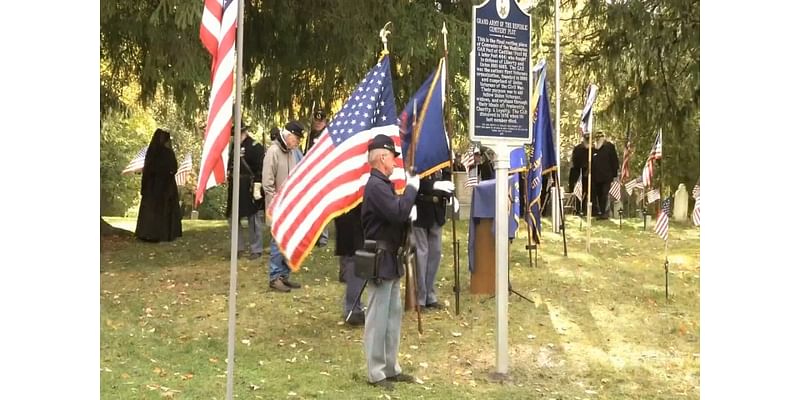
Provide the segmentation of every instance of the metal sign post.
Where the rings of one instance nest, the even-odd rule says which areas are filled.
[[[510,165],[510,148],[532,143],[531,93],[533,88],[530,57],[530,38],[531,16],[519,8],[516,0],[488,0],[477,6],[473,6],[470,78],[470,140],[479,142],[492,148],[496,154],[495,165],[496,191],[495,208],[496,324],[496,374],[502,380],[508,373],[509,364],[508,345],[508,212],[508,173]]]

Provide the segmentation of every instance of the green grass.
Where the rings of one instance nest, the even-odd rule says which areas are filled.
[[[363,330],[341,324],[343,285],[337,281],[338,264],[333,254],[333,239],[327,248],[315,250],[294,278],[305,286],[286,295],[268,291],[265,260],[240,260],[238,272],[235,390],[238,399],[374,399],[378,398],[475,399],[672,399],[699,398],[699,229],[672,222],[670,236],[670,300],[664,298],[664,242],[655,236],[650,225],[643,232],[641,220],[626,220],[621,230],[617,221],[593,221],[591,253],[586,252],[586,233],[574,216],[567,223],[568,258],[563,258],[561,240],[545,222],[544,241],[536,268],[529,268],[524,228],[511,246],[510,274],[514,289],[535,301],[533,305],[514,295],[510,297],[509,320],[510,379],[499,383],[488,378],[495,369],[495,299],[470,294],[466,249],[466,223],[460,222],[462,295],[460,316],[455,316],[454,306],[451,234],[449,222],[444,233],[444,256],[438,276],[439,299],[448,305],[444,311],[423,314],[424,335],[417,334],[415,313],[404,314],[400,354],[403,370],[423,380],[422,384],[398,384],[395,391],[385,393],[367,384],[362,344]],[[122,239],[108,239],[101,243],[101,361],[101,397],[111,399],[224,399],[226,385],[227,327],[229,268],[229,229],[224,221],[183,221],[184,236],[171,243],[152,244]],[[113,225],[133,230],[135,219],[106,218]]]

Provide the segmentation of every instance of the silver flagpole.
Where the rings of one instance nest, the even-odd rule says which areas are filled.
[[[555,71],[555,88],[556,94],[555,121],[557,166],[557,173],[556,177],[560,180],[554,183],[560,188],[561,164],[560,115],[560,24],[560,1],[555,1]],[[561,214],[560,209],[561,205],[560,196],[561,191],[554,186],[551,190],[551,206],[553,226],[553,232],[557,233],[560,232],[561,223]]]
[[[232,193],[231,222],[230,271],[228,325],[227,385],[226,400],[233,400],[233,380],[234,370],[236,327],[236,301],[237,285],[238,242],[240,171],[241,123],[241,110],[243,75],[242,70],[243,60],[243,49],[244,1],[238,0],[236,54],[237,65],[235,70],[236,78],[236,99],[234,107],[235,126],[234,139],[233,184]]]

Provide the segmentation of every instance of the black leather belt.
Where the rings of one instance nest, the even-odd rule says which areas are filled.
[[[422,195],[420,196],[422,200],[422,201],[434,203],[438,203],[443,201],[442,197],[441,196],[429,195]]]

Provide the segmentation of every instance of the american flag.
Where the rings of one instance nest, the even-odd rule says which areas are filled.
[[[192,168],[192,160],[191,153],[187,153],[185,158],[183,162],[179,165],[175,177],[177,186],[183,186],[186,182],[188,177],[191,172]]]
[[[661,159],[662,155],[662,134],[660,129],[656,139],[656,140],[653,146],[645,164],[642,175],[643,186],[650,186],[654,175],[655,161]]]
[[[233,73],[235,57],[236,20],[238,16],[237,1],[227,0],[206,0],[200,28],[200,39],[212,57],[211,80],[211,90],[209,100],[209,111],[205,131],[197,188],[196,205],[202,203],[205,190],[225,182],[228,155],[226,149],[229,141],[233,108]]]
[[[474,153],[474,148],[473,146],[469,146],[466,152],[462,155],[461,160],[461,162],[465,169],[468,170],[475,164]]]
[[[467,150],[462,156],[461,161],[465,168],[467,172],[467,179],[464,184],[465,188],[476,186],[478,182],[478,170],[475,165],[475,161],[474,154],[478,148],[474,145],[470,145]]]
[[[612,197],[618,201],[621,199],[621,185],[618,180],[615,180],[611,183],[609,193]]]
[[[664,240],[667,240],[668,236],[669,224],[669,219],[671,212],[672,200],[668,197],[663,201],[662,205],[661,210],[656,221],[655,227],[654,229],[657,235]]]
[[[621,181],[626,181],[630,174],[629,168],[632,151],[631,138],[631,132],[629,127],[626,136],[626,140],[625,144],[622,164],[621,171]]]
[[[579,200],[577,201],[582,201],[582,172],[581,174],[578,178],[577,182],[574,187],[573,190],[573,195]]]
[[[625,184],[626,191],[627,193],[632,195],[633,194],[633,190],[637,188],[642,189],[644,188],[644,185],[642,184],[641,177],[636,178],[629,181]]]
[[[294,169],[269,206],[267,213],[271,220],[271,232],[291,268],[296,271],[313,248],[325,225],[335,217],[353,208],[363,200],[364,187],[370,175],[367,153],[368,142],[377,134],[384,134],[392,138],[398,148],[401,144],[393,91],[389,56],[384,56],[359,84],[342,108],[323,131],[317,142]],[[400,157],[391,177],[397,190],[405,189],[405,181],[402,158]]]
[[[137,172],[140,172],[143,168],[148,147],[147,145],[140,150],[124,169],[122,172],[122,174]]]
[[[646,196],[648,204],[650,204],[660,199],[660,194],[659,189],[655,188],[647,192]]]
[[[692,191],[692,197],[696,199],[699,199],[700,193],[700,186],[699,181],[694,187]]]
[[[700,199],[699,194],[696,198],[694,209],[692,215],[692,219],[694,223],[696,226],[700,226]]]

